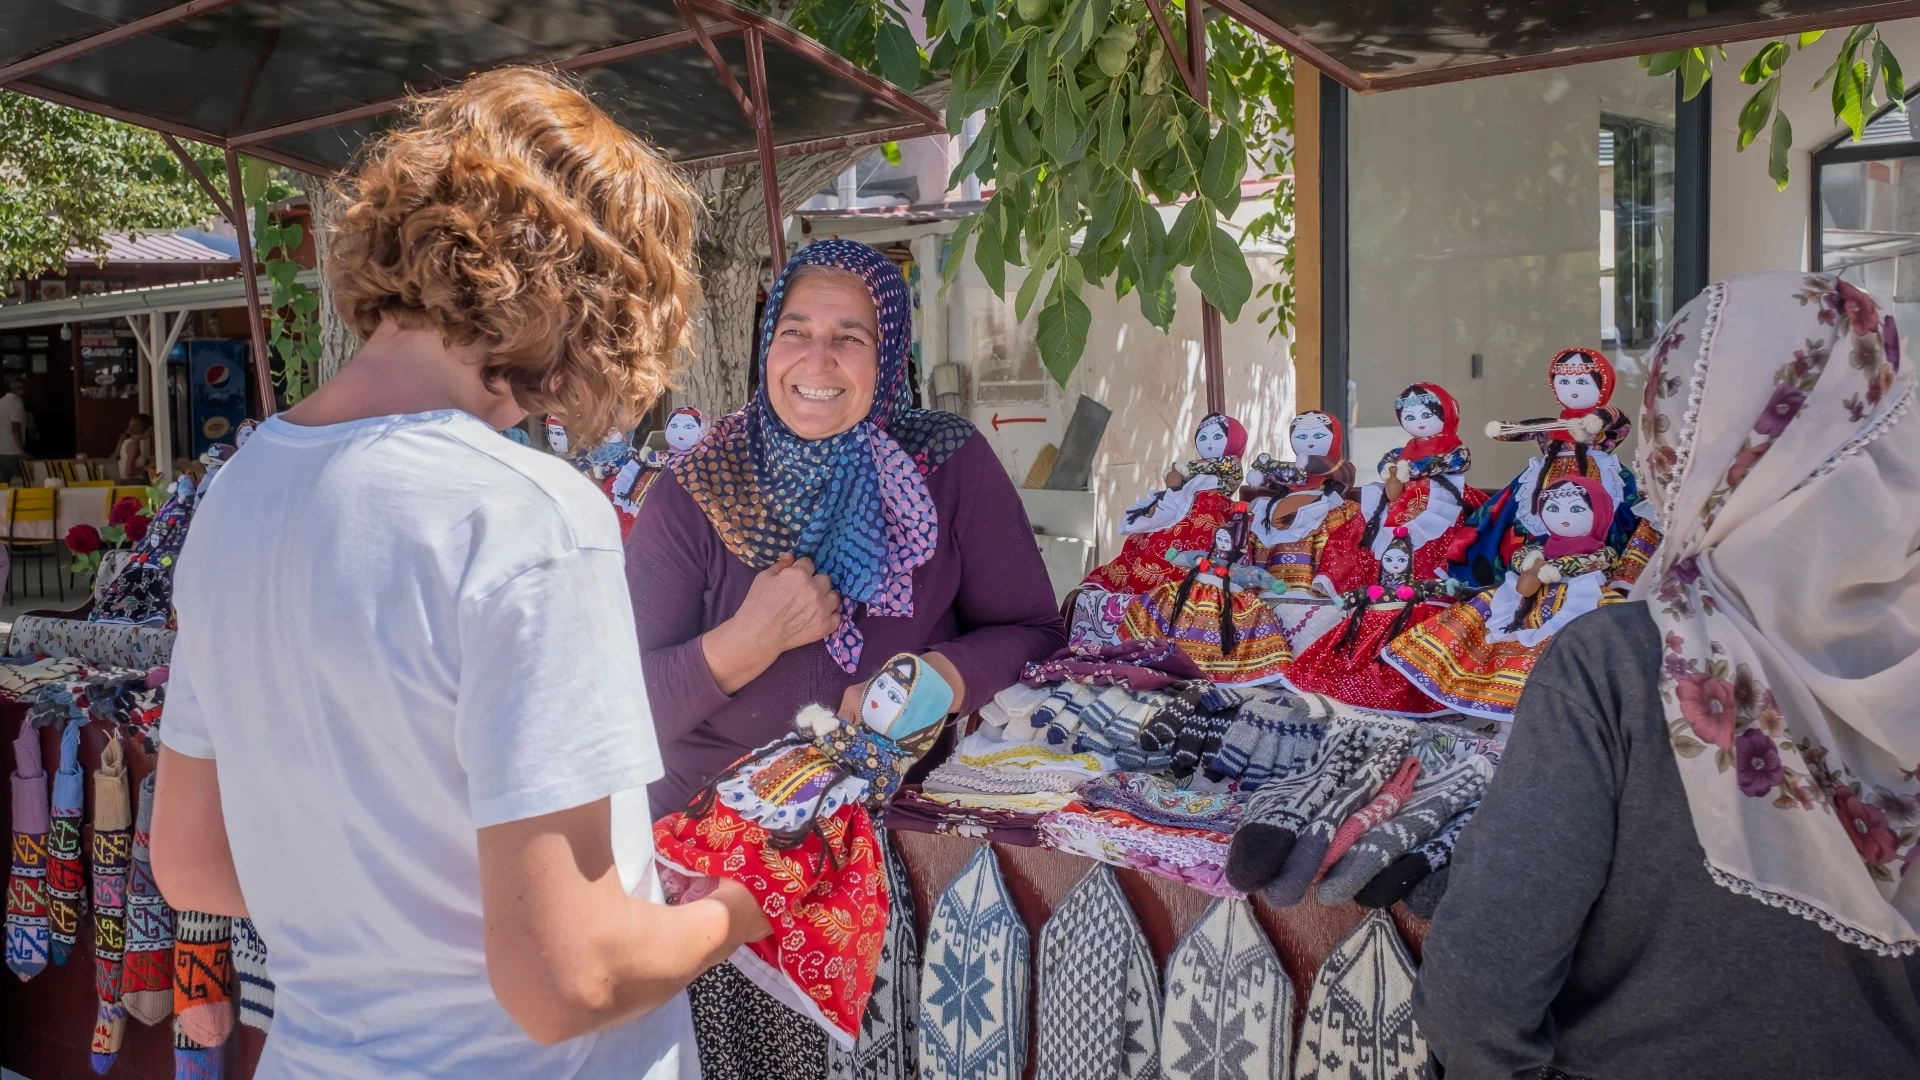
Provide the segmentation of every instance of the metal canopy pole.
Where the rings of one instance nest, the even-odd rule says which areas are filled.
[[[235,212],[233,222],[237,233],[242,275],[244,279],[256,381],[259,387],[262,417],[271,417],[276,410],[264,329],[252,240],[244,209],[246,205],[237,153],[231,146],[224,150],[230,203]]]
[[[749,27],[745,33],[753,118],[758,145],[762,184],[767,218],[768,237],[773,269],[776,275],[784,268],[787,260],[782,211],[779,192],[767,94],[763,36],[758,27]]]
[[[1201,314],[1204,365],[1208,411],[1214,413],[1225,413],[1222,325],[1220,311],[1203,297]],[[1202,0],[1187,0],[1188,67],[1192,74],[1190,89],[1197,102],[1204,108],[1208,103],[1207,51]]]

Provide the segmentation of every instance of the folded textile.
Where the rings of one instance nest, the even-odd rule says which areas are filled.
[[[1093,752],[1065,750],[1042,743],[1012,741],[999,738],[995,730],[981,729],[967,735],[957,745],[951,762],[1014,776],[1046,775],[1070,779],[1077,783],[1112,773],[1117,767],[1111,758]],[[1029,790],[1053,790],[1051,782],[1036,780],[1036,787]]]
[[[1088,783],[1077,792],[1078,799],[1090,808],[1118,810],[1149,823],[1172,828],[1184,828],[1231,834],[1242,818],[1247,797],[1235,792],[1201,792],[1180,787],[1171,778],[1149,773],[1120,772],[1111,777]]]
[[[1069,681],[1101,685],[1124,685],[1133,690],[1146,691],[1163,689],[1175,682],[1205,678],[1204,673],[1177,646],[1165,641],[1131,640],[1112,645],[1076,645],[1061,650],[1045,661],[1027,664],[1020,680],[1029,686]]]
[[[1071,793],[1085,782],[1084,778],[1039,770],[1017,773],[984,768],[956,761],[947,761],[931,770],[922,783],[922,792],[933,793],[994,795],[1012,795],[1050,793]]]
[[[1028,847],[1041,847],[1039,825],[1043,815],[1002,810],[949,806],[928,798],[915,789],[902,790],[887,807],[883,819],[885,827],[898,831],[955,835],[978,841]]]
[[[0,663],[0,697],[19,701],[32,699],[41,687],[49,683],[79,678],[85,676],[86,668],[81,662],[68,658],[46,658],[27,663]]]
[[[1119,865],[1132,866],[1222,895],[1228,889],[1223,870],[1230,837],[1227,833],[1158,826],[1121,811],[1074,806],[1048,814],[1040,822],[1040,832],[1048,846]]]
[[[951,792],[927,790],[923,787],[921,794],[924,799],[954,807],[992,809],[1031,813],[1043,813],[1062,808],[1075,800],[1072,792],[1061,792],[993,794],[973,792]]]

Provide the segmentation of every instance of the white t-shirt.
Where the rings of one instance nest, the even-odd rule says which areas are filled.
[[[26,411],[23,399],[17,394],[8,391],[0,399],[0,456],[22,456],[25,449],[14,436],[13,425],[20,424],[24,436],[26,423]]]
[[[611,798],[616,863],[628,892],[660,900],[644,786],[663,772],[643,685],[616,515],[602,493],[563,461],[512,443],[467,413],[445,411],[307,428],[269,419],[222,472],[197,512],[175,574],[179,627],[160,738],[177,753],[215,759],[234,862],[276,986],[275,1020],[256,1074],[262,1080],[316,1077],[536,1077],[540,1080],[695,1077],[698,1067],[684,995],[632,1025],[550,1047],[537,1046],[495,1001],[485,964],[475,829]]]

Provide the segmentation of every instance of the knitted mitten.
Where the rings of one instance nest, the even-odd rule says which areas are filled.
[[[1322,904],[1339,904],[1354,899],[1364,886],[1399,858],[1437,833],[1446,822],[1483,792],[1492,767],[1488,759],[1477,754],[1425,779],[1417,786],[1402,811],[1390,820],[1371,829],[1327,872],[1317,891]]]
[[[1301,902],[1318,871],[1340,824],[1367,805],[1399,768],[1411,743],[1411,732],[1405,729],[1392,729],[1376,742],[1345,783],[1320,805],[1309,822],[1299,830],[1297,840],[1277,876],[1261,892],[1275,906],[1286,907]]]
[[[11,795],[12,857],[5,912],[5,947],[7,967],[26,982],[47,966],[50,941],[46,886],[49,809],[47,776],[43,768],[38,730],[24,720],[14,746],[14,765],[10,780]]]
[[[1373,741],[1369,726],[1358,722],[1334,723],[1315,755],[1300,772],[1261,788],[1249,801],[1241,824],[1232,837],[1225,872],[1230,886],[1241,892],[1254,892],[1271,882],[1280,872],[1294,846],[1298,834],[1322,803],[1339,789],[1366,757]]]
[[[50,924],[50,959],[54,965],[64,965],[73,948],[86,910],[86,878],[81,848],[82,836],[81,820],[84,807],[84,774],[78,760],[81,724],[66,722],[62,733],[60,765],[54,776],[48,837],[48,908]]]
[[[1393,818],[1407,802],[1422,772],[1420,759],[1410,755],[1401,762],[1399,768],[1382,786],[1371,802],[1338,826],[1319,867],[1321,872],[1331,869],[1363,835],[1373,828]]]
[[[176,1032],[184,1035],[197,1047],[216,1048],[228,1038],[235,1020],[230,994],[233,978],[231,951],[231,918],[184,910],[177,913],[174,980]]]
[[[150,1027],[170,1015],[173,1008],[173,970],[174,912],[162,897],[154,881],[150,857],[150,830],[156,778],[151,774],[140,784],[138,809],[133,839],[127,909],[126,949],[122,978],[122,997],[127,1013]]]
[[[1421,918],[1431,920],[1445,893],[1451,869],[1449,864],[1428,875],[1417,883],[1405,899],[1406,906],[1409,912]]]
[[[274,987],[267,970],[268,950],[250,919],[234,919],[232,926],[232,962],[239,992],[239,1021],[264,1032],[269,1030],[274,1011]]]
[[[1388,866],[1355,895],[1355,901],[1365,907],[1384,908],[1403,899],[1426,877],[1450,863],[1455,842],[1480,803],[1476,799],[1447,822],[1440,832]]]
[[[133,814],[129,805],[126,767],[118,736],[111,736],[101,754],[101,764],[94,774],[92,877],[95,978],[97,1012],[91,1043],[93,1069],[102,1075],[110,1069],[118,1053],[125,1023],[125,1010],[120,997]]]

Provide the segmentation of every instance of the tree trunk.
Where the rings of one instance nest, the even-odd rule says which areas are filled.
[[[320,303],[316,318],[322,346],[322,355],[316,363],[313,377],[315,386],[321,385],[338,373],[340,369],[360,348],[360,338],[337,316],[324,270],[332,223],[345,205],[328,180],[296,172],[295,181],[308,198],[317,265],[322,270],[317,291]]]

